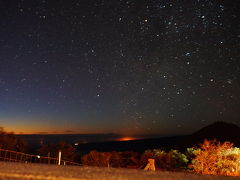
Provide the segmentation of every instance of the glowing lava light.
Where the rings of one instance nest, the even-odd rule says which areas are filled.
[[[136,138],[130,137],[123,137],[117,140],[120,141],[127,141],[136,140]]]

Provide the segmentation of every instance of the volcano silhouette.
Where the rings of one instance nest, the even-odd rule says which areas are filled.
[[[240,127],[239,127],[236,125],[231,123],[221,122],[216,122],[208,126],[204,127],[190,136],[193,142],[201,142],[205,139],[215,139],[222,142],[224,141],[228,141],[234,143],[234,145],[240,145]]]

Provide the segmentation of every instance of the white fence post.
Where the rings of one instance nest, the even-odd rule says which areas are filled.
[[[59,151],[58,158],[58,165],[62,164],[61,163],[61,151]]]

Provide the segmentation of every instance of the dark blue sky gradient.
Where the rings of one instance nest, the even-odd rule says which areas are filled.
[[[0,1],[0,97],[0,125],[11,131],[26,133],[37,133],[41,132],[56,133],[112,133],[135,134],[183,134],[192,132],[215,121],[225,121],[234,123],[239,125],[240,89],[240,58],[239,5],[239,1],[191,0],[175,1],[133,0],[15,0],[14,2],[8,1]]]

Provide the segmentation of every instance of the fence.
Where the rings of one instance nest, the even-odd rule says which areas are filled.
[[[67,165],[71,165],[80,166],[81,164],[69,161],[58,159],[60,158],[46,157],[38,155],[34,155],[18,152],[9,150],[1,149],[0,150],[0,161],[20,162],[25,163],[35,163],[50,164]]]

